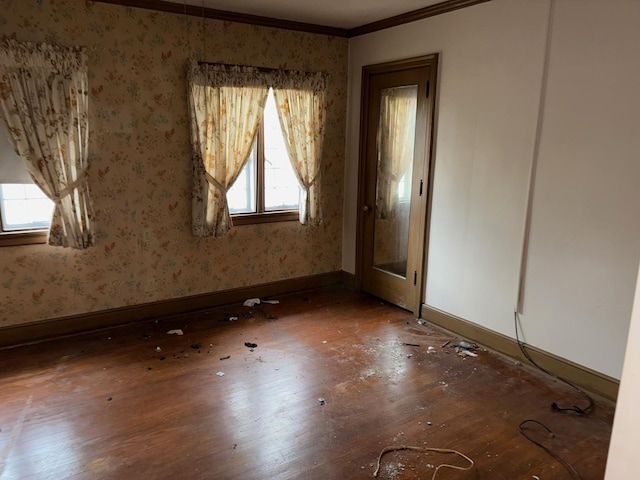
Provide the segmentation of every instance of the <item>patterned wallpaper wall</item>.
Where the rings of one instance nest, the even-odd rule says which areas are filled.
[[[98,223],[98,247],[82,251],[39,245],[0,248],[0,327],[221,290],[340,270],[346,101],[347,39],[232,23],[81,0],[0,0],[0,34],[25,41],[87,46],[90,89],[90,181]],[[228,237],[203,239],[191,236],[191,171],[188,132],[185,67],[191,55],[206,61],[329,72],[328,110],[322,182],[324,224],[319,227],[304,227],[295,222],[234,227]]]

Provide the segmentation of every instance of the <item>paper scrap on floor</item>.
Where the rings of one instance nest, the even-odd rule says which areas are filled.
[[[258,298],[251,298],[244,301],[243,305],[247,307],[253,307],[261,303],[261,300]]]

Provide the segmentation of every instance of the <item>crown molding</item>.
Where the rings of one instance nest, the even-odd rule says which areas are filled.
[[[354,37],[386,29],[392,27],[439,15],[460,9],[491,1],[492,0],[449,0],[409,12],[385,19],[360,26],[348,30],[348,37]]]
[[[93,0],[94,2],[105,3],[172,13],[239,23],[332,36],[350,38],[378,31],[468,7],[487,2],[492,0],[450,0],[378,21],[349,29],[286,20],[201,7],[170,2],[162,0]]]
[[[255,15],[246,14],[182,4],[159,0],[93,0],[98,3],[105,3],[172,13],[239,23],[297,31],[340,37],[348,37],[349,30],[342,28],[326,26],[308,23],[291,21]]]

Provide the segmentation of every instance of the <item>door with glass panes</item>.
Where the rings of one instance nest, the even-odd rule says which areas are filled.
[[[361,289],[417,314],[420,306],[424,266],[430,175],[429,165],[433,108],[432,96],[437,56],[431,56],[404,62],[367,67],[363,71],[363,101],[361,147],[360,229],[358,255],[358,282]]]

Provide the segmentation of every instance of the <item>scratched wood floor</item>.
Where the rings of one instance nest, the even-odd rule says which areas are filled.
[[[615,405],[598,399],[594,413],[585,418],[551,412],[552,401],[571,405],[582,401],[568,388],[496,354],[480,350],[478,358],[461,358],[444,342],[460,340],[434,328],[417,324],[410,314],[371,297],[335,287],[280,297],[281,304],[249,308],[238,305],[0,351],[0,479],[371,479],[380,449],[393,444],[457,449],[476,462],[473,471],[438,470],[437,479],[572,479],[562,465],[518,433],[518,424],[529,417],[543,422],[556,433],[554,439],[535,427],[530,433],[574,466],[584,480],[603,479]],[[378,478],[431,479],[436,466],[444,462],[464,466],[467,462],[451,455],[405,451],[385,454]],[[184,336],[166,335],[168,329],[182,328]],[[244,342],[257,343],[252,352]],[[231,314],[240,319],[225,322]]]

